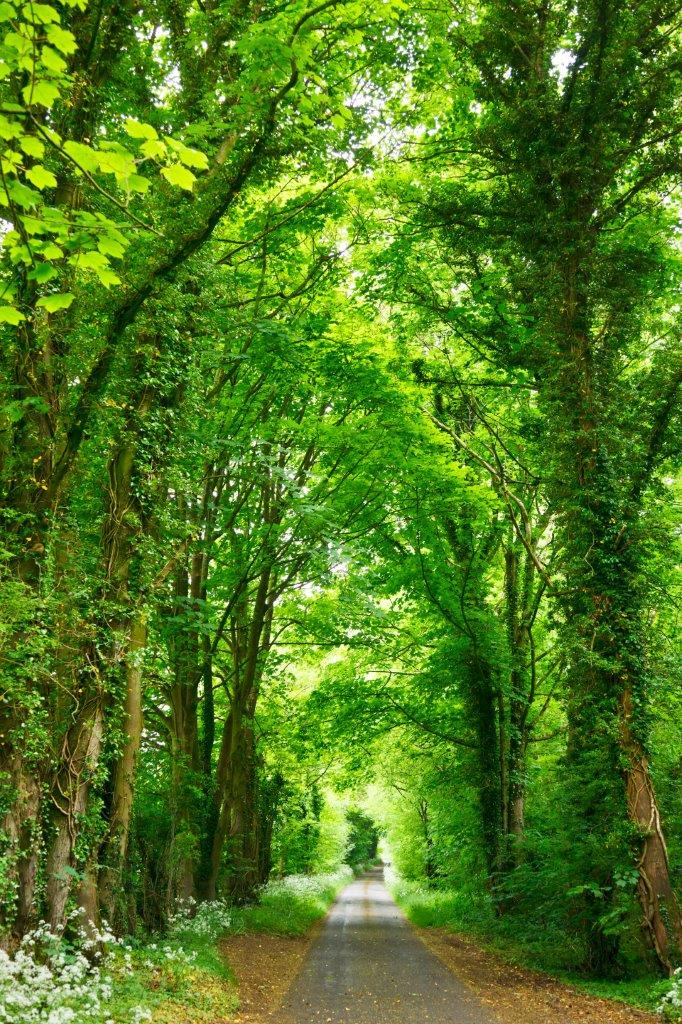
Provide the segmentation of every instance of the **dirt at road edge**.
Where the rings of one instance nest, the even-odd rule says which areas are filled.
[[[484,1005],[494,1012],[502,1024],[643,1024],[647,1022],[660,1024],[660,1017],[619,1003],[582,993],[542,973],[511,965],[498,956],[483,950],[468,938],[439,929],[415,929],[429,949],[475,993]]]
[[[301,966],[308,950],[323,926],[321,921],[304,937],[279,936],[267,934],[246,934],[229,936],[221,942],[221,950],[237,980],[240,1007],[235,1017],[231,1019],[235,1024],[259,1024],[270,1021],[276,1022],[276,1014]]]

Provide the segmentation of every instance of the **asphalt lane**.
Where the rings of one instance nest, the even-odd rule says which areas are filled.
[[[475,997],[417,937],[384,886],[382,872],[378,869],[355,881],[345,889],[336,902],[277,1016],[281,1024],[495,1024],[495,1019]]]

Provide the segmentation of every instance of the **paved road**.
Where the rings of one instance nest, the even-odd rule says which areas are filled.
[[[348,885],[336,902],[288,995],[278,1019],[283,1024],[438,1024],[494,1024],[494,1019],[476,998],[424,945],[414,933],[386,890],[379,869]]]

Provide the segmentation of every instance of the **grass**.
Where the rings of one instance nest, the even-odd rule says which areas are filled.
[[[127,965],[118,963],[112,972],[113,997],[108,1009],[111,1020],[118,1024],[136,1023],[146,1020],[159,1024],[208,1024],[235,1011],[238,1006],[236,983],[229,968],[219,954],[214,942],[196,941],[186,951],[190,956],[187,961],[170,959],[167,952],[174,947],[165,944],[155,951],[144,947],[134,953]]]
[[[243,931],[296,936],[304,935],[317,920],[324,915],[341,888],[353,878],[350,868],[330,874],[307,876],[290,876],[280,880],[271,881],[264,889],[258,904],[235,911],[235,931]]]
[[[614,981],[587,979],[571,966],[577,959],[578,950],[571,947],[571,939],[549,922],[547,928],[523,934],[518,919],[494,917],[482,898],[478,903],[471,892],[432,889],[394,877],[388,881],[392,894],[412,922],[419,927],[444,929],[471,935],[486,949],[499,955],[509,963],[542,971],[588,994],[617,1001],[656,1013],[663,997],[672,989],[669,979],[636,978]],[[671,1007],[665,1020],[682,1021],[682,1015]],[[682,991],[682,974],[679,987]]]
[[[561,974],[559,977],[576,988],[591,995],[622,1002],[651,1012],[655,1012],[663,997],[670,990],[670,981],[666,979],[660,979],[656,981],[649,979],[635,979],[615,981],[597,980],[589,980],[578,976]],[[666,1019],[675,1020],[674,1016]]]

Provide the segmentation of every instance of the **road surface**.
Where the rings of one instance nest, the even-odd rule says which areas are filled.
[[[377,869],[348,886],[336,902],[286,998],[278,1018],[282,1024],[495,1024],[495,1020],[476,998],[416,936],[384,886],[381,869]]]

